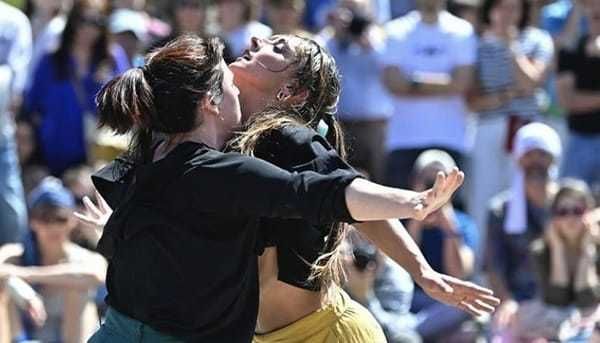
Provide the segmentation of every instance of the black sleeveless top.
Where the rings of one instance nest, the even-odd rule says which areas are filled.
[[[267,246],[277,246],[278,274],[278,279],[283,282],[304,289],[315,291],[319,290],[319,280],[308,281],[311,271],[311,266],[325,250],[326,240],[333,227],[334,221],[318,225],[312,224],[303,219],[262,219],[261,224],[262,233]],[[343,170],[352,173],[357,173],[352,167],[342,160],[335,150],[325,139],[312,129],[299,125],[286,127],[274,131],[260,141],[254,155],[290,172],[313,171],[322,174],[329,174],[336,171]]]

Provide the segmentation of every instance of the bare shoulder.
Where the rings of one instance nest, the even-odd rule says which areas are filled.
[[[74,243],[69,243],[67,247],[67,251],[68,257],[69,262],[78,263],[89,265],[105,265],[106,261],[103,256],[95,252],[82,247]]]
[[[10,243],[4,245],[0,247],[0,263],[16,263],[19,258],[23,255],[24,249],[22,244],[18,243]]]

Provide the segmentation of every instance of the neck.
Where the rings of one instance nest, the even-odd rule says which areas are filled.
[[[211,121],[212,122],[206,122],[194,130],[176,137],[175,139],[171,141],[170,145],[174,145],[173,146],[185,141],[190,141],[205,144],[217,150],[221,150],[227,140],[228,135],[222,132],[217,126],[215,122]]]
[[[526,196],[529,201],[538,208],[542,208],[546,206],[548,195],[547,185],[542,185],[534,184],[536,185],[527,184],[526,187]]]
[[[242,113],[244,122],[255,114],[260,112],[266,108],[268,104],[272,102],[274,98],[274,96],[265,91],[260,90],[252,85],[245,87],[238,87],[241,89],[252,89],[252,92],[240,92],[240,96],[239,96]]]
[[[52,265],[60,263],[64,259],[66,255],[65,253],[66,249],[66,242],[59,244],[42,244],[40,241],[38,244],[40,251],[40,256],[42,265]]]
[[[422,10],[421,12],[420,10],[422,21],[428,24],[437,24],[440,12],[441,11],[428,11]]]

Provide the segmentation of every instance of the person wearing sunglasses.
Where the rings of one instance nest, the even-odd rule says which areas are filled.
[[[552,202],[550,218],[543,237],[535,241],[531,247],[534,266],[538,274],[539,299],[523,304],[519,309],[513,335],[522,340],[530,341],[541,338],[549,340],[570,341],[589,341],[593,330],[594,316],[597,312],[600,301],[600,284],[599,280],[600,262],[599,254],[600,240],[598,221],[593,219],[590,214],[595,204],[591,191],[585,182],[575,179],[566,179],[561,182],[558,191]]]
[[[107,264],[103,257],[77,245],[69,239],[70,234],[77,224],[73,212],[75,208],[75,201],[73,196],[58,179],[47,177],[30,193],[29,202],[30,230],[19,244],[8,244],[0,247],[0,316],[4,321],[0,325],[0,333],[9,334],[11,341],[36,340],[43,342],[81,342],[86,340],[97,327],[98,319],[96,307],[91,296],[105,280]],[[9,328],[1,326],[6,324],[6,317],[9,321]]]

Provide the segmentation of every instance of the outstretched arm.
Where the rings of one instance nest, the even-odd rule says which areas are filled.
[[[356,179],[346,188],[346,204],[353,219],[360,221],[380,220],[391,218],[411,218],[422,220],[448,202],[451,197],[464,181],[464,174],[455,167],[447,176],[442,172],[438,173],[434,186],[430,189],[423,192],[417,192],[387,187],[376,184],[363,179]]]
[[[436,272],[427,262],[419,248],[410,236],[402,224],[397,220],[388,220],[359,223],[355,225],[358,229],[396,263],[406,269],[427,294],[439,301],[459,308],[473,315],[477,316],[494,311],[495,306],[499,305],[499,299],[495,298],[492,291],[453,277]]]

